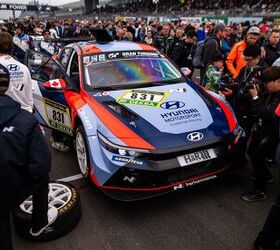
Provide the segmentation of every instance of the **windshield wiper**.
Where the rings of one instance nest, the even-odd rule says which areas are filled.
[[[100,86],[98,87],[93,87],[94,90],[102,90],[109,91],[107,90],[112,90],[116,89],[111,86]]]

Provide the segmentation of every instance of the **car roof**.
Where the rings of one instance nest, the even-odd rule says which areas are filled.
[[[78,52],[79,54],[86,55],[90,54],[106,52],[127,51],[156,51],[156,48],[153,47],[144,43],[139,43],[128,41],[116,41],[105,43],[97,43],[93,42],[89,41],[91,42],[81,42],[67,45],[67,47],[71,47],[75,48]]]

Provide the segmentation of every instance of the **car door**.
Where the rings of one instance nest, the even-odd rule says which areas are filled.
[[[70,108],[65,98],[64,94],[65,90],[69,91],[76,90],[71,80],[67,75],[65,71],[67,67],[70,56],[72,52],[72,48],[68,50],[65,50],[60,54],[61,60],[57,61],[41,52],[30,50],[27,53],[25,62],[30,71],[32,80],[33,94],[35,110],[35,114],[41,124],[69,135],[73,136],[73,130],[71,120],[71,115]]]

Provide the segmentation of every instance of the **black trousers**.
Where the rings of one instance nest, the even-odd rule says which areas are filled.
[[[280,245],[279,244],[277,249],[275,246],[276,244],[280,239],[280,185],[277,186],[279,186],[278,191],[278,196],[269,213],[265,223],[262,230],[259,234],[255,242],[256,245],[259,246],[263,247],[265,249],[273,249],[278,250],[280,249]]]
[[[11,200],[9,201],[6,207],[2,207],[0,211],[0,250],[12,250],[11,230],[10,219],[10,214],[13,209],[18,206],[27,198],[32,194],[33,196],[33,200],[32,223],[32,227],[34,230],[38,230],[48,223],[48,219],[47,215],[48,209],[48,179],[39,184],[34,187],[23,187],[16,193],[12,194],[12,199],[7,198],[7,200]],[[11,194],[7,194],[3,197],[11,196]]]
[[[266,191],[266,186],[265,181],[266,177],[269,173],[269,172],[266,166],[265,161],[266,158],[270,158],[275,156],[275,154],[278,142],[275,136],[271,135],[265,135],[260,129],[253,133],[252,134],[252,138],[250,144],[248,148],[248,155],[250,156],[255,177],[254,186],[254,188],[262,191]]]

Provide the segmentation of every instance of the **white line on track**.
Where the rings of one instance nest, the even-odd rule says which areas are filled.
[[[76,180],[81,179],[83,178],[82,174],[78,174],[76,175],[75,175],[59,179],[57,179],[57,181],[61,181],[68,182]]]

